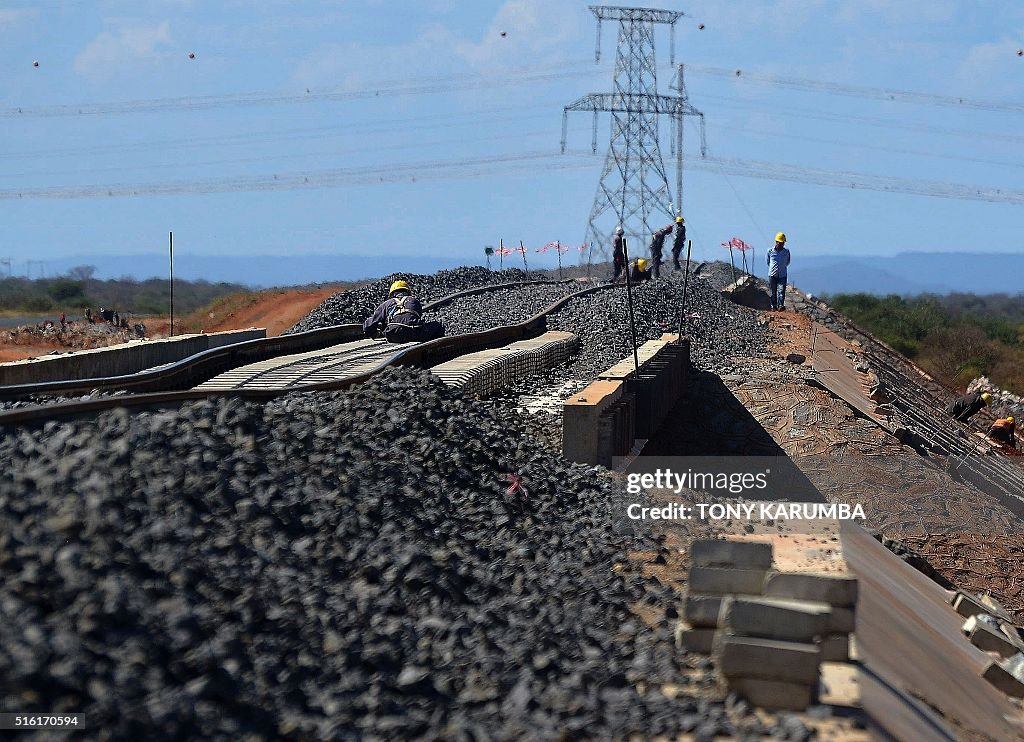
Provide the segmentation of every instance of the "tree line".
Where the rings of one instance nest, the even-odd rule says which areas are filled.
[[[859,293],[837,295],[826,298],[832,306],[860,326],[910,358],[934,376],[952,386],[963,387],[974,378],[984,375],[1000,387],[1017,394],[1024,393],[1024,295],[993,294],[983,295],[956,293],[942,296],[928,295],[907,298],[894,295],[883,296]]]
[[[103,307],[136,315],[167,314],[169,309],[170,289],[167,279],[153,278],[140,281],[130,277],[102,280],[94,278],[95,267],[86,265],[73,268],[65,275],[49,278],[35,278],[9,277],[0,279],[0,310],[30,313],[65,312],[71,317],[80,315],[86,307],[96,308]],[[174,283],[175,312],[189,312],[204,306],[225,295],[248,290],[241,284],[200,280],[191,281],[176,279]]]

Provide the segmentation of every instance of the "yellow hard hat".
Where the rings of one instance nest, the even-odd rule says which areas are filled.
[[[775,241],[781,243],[785,243],[787,239],[785,233],[780,232],[775,235]]]
[[[684,223],[684,220],[682,216],[677,216],[675,220],[677,224],[682,223]]]
[[[641,271],[645,271],[648,263],[646,259],[641,258],[637,260],[637,268]]]
[[[1015,418],[1012,416],[1010,416],[1006,418],[1007,422],[1012,423],[1016,422],[1015,421]]]
[[[389,292],[389,296],[395,292],[399,290],[403,290],[410,291],[409,287],[406,281],[402,280],[399,280],[392,283]]]
[[[990,403],[992,398],[992,396],[989,392],[985,392],[981,394],[981,400],[985,402],[986,405]]]

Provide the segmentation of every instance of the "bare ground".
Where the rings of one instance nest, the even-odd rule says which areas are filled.
[[[175,319],[175,334],[224,331],[254,327],[266,328],[268,337],[278,336],[291,327],[310,311],[339,290],[336,286],[318,289],[272,289],[231,295],[218,300],[209,306]],[[95,342],[76,340],[72,345],[66,337],[33,337],[23,334],[18,342],[0,340],[0,363],[43,356],[55,351],[62,352],[83,348],[100,347],[110,344],[111,340],[100,334],[95,335]],[[170,322],[168,315],[142,319],[149,337],[159,338],[168,336]],[[71,327],[84,323],[70,323]]]

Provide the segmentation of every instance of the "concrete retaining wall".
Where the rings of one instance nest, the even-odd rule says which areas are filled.
[[[683,394],[689,360],[689,341],[667,333],[659,340],[648,341],[638,349],[639,373],[635,372],[633,356],[625,359],[600,375],[598,379],[581,392],[567,399],[563,405],[562,455],[573,461],[612,467],[614,457],[628,455],[636,440],[649,438]]]
[[[0,364],[0,385],[29,384],[52,381],[75,380],[134,374],[153,367],[176,362],[200,352],[234,343],[267,337],[264,328],[179,336],[157,340],[138,340],[102,348],[77,351],[33,359]]]

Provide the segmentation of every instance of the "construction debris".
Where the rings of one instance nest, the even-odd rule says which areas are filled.
[[[21,325],[7,330],[0,331],[0,345],[52,345],[56,348],[77,349],[85,349],[106,347],[145,337],[146,330],[144,325],[137,323],[130,327],[118,327],[111,323],[105,322],[90,323],[83,321],[68,321],[63,330],[59,322],[47,321],[42,323]]]

